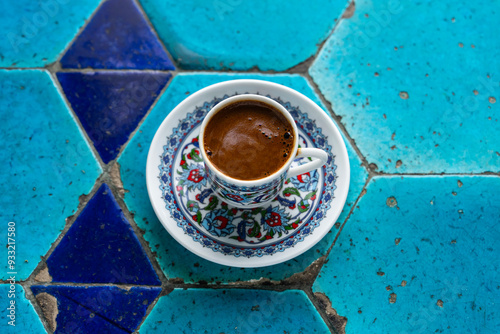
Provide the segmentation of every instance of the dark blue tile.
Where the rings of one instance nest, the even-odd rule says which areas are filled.
[[[47,260],[47,266],[53,282],[96,283],[111,283],[157,285],[161,284],[153,268],[132,229],[122,212],[107,185],[103,184],[81,213],[54,251]]]
[[[132,0],[109,0],[102,5],[91,21],[62,58],[61,65],[65,68],[81,68],[116,69],[144,69],[173,70],[174,67],[164,49],[139,10]]]
[[[118,155],[120,147],[126,142],[130,134],[135,128],[159,94],[162,89],[171,77],[168,73],[113,72],[112,72],[75,73],[58,73],[57,76],[66,95],[73,109],[79,118],[82,125],[93,142],[102,159],[106,164]]]
[[[50,325],[52,316],[56,318],[52,325],[54,333],[130,333],[134,331],[142,320],[148,307],[161,292],[161,288],[153,288],[133,287],[127,290],[111,286],[90,287],[74,286],[32,286],[31,288],[39,303],[43,300],[45,304],[54,307],[54,314],[44,314]]]

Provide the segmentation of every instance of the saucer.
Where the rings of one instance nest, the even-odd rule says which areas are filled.
[[[149,197],[157,217],[168,232],[187,249],[205,259],[219,264],[237,267],[261,267],[281,263],[302,254],[319,242],[332,227],[342,210],[348,193],[350,173],[347,151],[339,131],[326,113],[307,97],[285,86],[261,80],[233,80],[209,86],[191,95],[170,112],[158,129],[151,144],[147,159],[146,178]],[[324,150],[330,155],[327,163],[320,169],[288,179],[276,199],[263,207],[248,209],[235,208],[220,200],[212,191],[209,186],[200,152],[198,137],[201,123],[208,112],[217,103],[231,96],[246,93],[263,95],[273,99],[284,106],[294,118],[298,126],[300,147],[316,147]],[[305,163],[305,157],[294,161],[292,166]]]

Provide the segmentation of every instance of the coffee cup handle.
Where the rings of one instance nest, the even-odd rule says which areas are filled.
[[[313,170],[321,167],[327,162],[328,158],[328,154],[324,151],[320,149],[316,148],[299,148],[295,159],[303,157],[311,157],[316,159],[309,162],[305,164],[299,166],[293,167],[289,169],[287,177],[293,177],[302,174],[306,173]]]

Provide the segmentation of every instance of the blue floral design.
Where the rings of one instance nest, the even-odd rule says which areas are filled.
[[[316,190],[318,183],[319,175],[318,173],[315,169],[314,171],[299,175],[290,179],[290,180],[294,187],[295,187],[299,190],[304,191],[312,191]]]
[[[200,190],[207,184],[207,180],[205,170],[202,164],[190,164],[187,168],[182,170],[182,173],[179,179],[180,184],[182,182],[183,186],[186,186],[190,190],[198,189]]]
[[[220,237],[222,236],[226,236],[230,234],[234,231],[235,227],[232,223],[233,217],[229,215],[227,211],[222,209],[218,209],[220,210],[215,210],[206,215],[201,224],[210,234]]]
[[[284,208],[280,210],[280,206],[273,207],[269,206],[266,210],[266,212],[261,219],[261,223],[264,230],[275,233],[289,233],[284,227],[289,224],[290,218],[286,213]]]

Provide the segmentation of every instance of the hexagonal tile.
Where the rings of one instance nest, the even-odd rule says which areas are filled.
[[[222,290],[204,289],[176,289],[169,294],[160,298],[154,309],[140,328],[141,332],[170,333],[179,333],[187,331],[191,333],[321,333],[331,333],[305,293],[299,290],[291,290],[280,292],[272,291],[241,289]]]
[[[6,163],[0,171],[0,179],[10,181],[0,183],[0,208],[0,219],[5,222],[15,222],[16,263],[13,270],[8,270],[6,260],[2,265],[2,279],[8,277],[8,272],[16,270],[18,280],[26,279],[65,226],[65,219],[76,211],[80,195],[89,193],[101,171],[93,154],[48,73],[44,71],[32,70],[0,71],[0,99],[6,112],[0,113],[0,140],[4,146],[0,153],[0,159]]]
[[[279,2],[215,1],[194,0],[181,2],[175,1],[141,0],[142,5],[161,38],[174,58],[182,67],[196,69],[226,69],[241,70],[257,67],[263,70],[285,70],[299,64],[317,53],[318,45],[326,38],[347,5],[348,0],[324,1],[309,1],[306,5],[302,1],[294,0]]]
[[[174,67],[160,42],[149,26],[142,14],[133,0],[108,0],[102,5],[89,23],[68,50],[61,60],[62,67],[69,68],[120,69],[142,69],[173,70]]]
[[[343,20],[326,43],[310,70],[311,75],[333,107],[336,114],[342,116],[343,124],[369,162],[377,165],[379,170],[392,173],[415,172],[421,173],[500,172],[500,124],[498,114],[500,91],[498,69],[500,65],[500,41],[495,30],[489,27],[496,26],[496,18],[500,13],[500,3],[487,1],[403,1],[381,2],[361,0],[356,2],[356,10],[352,18]]]
[[[499,260],[500,217],[499,196],[500,176],[431,176],[425,177],[407,176],[374,177],[367,187],[367,193],[361,199],[332,250],[313,287],[313,291],[326,293],[339,315],[347,317],[346,333],[386,333],[388,328],[396,328],[399,333],[429,332],[469,332],[496,333],[500,325],[497,305],[500,298],[500,288],[498,284]]]
[[[21,0],[17,1],[7,1],[3,3],[2,11],[10,14],[3,17],[0,23],[0,28],[5,38],[0,39],[0,67],[41,67],[57,60],[58,56],[66,47],[91,15],[101,1],[97,0],[84,0],[75,2],[66,0],[51,0],[34,2],[30,0]]]
[[[264,277],[277,280],[283,279],[303,270],[315,260],[326,252],[335,236],[336,229],[329,233],[323,240],[310,250],[295,259],[270,267],[254,269],[240,269],[223,266],[207,261],[187,251],[169,235],[158,220],[151,206],[146,189],[145,178],[146,156],[152,139],[159,125],[171,110],[189,94],[214,83],[228,80],[250,78],[272,81],[288,86],[301,92],[320,105],[322,105],[305,79],[298,75],[258,75],[222,74],[182,74],[175,77],[156,105],[128,145],[118,160],[125,189],[130,190],[125,195],[125,203],[134,214],[134,218],[140,228],[145,230],[144,237],[156,255],[161,267],[169,278],[180,278],[187,282],[195,282],[200,280],[209,282],[257,279]],[[360,174],[366,177],[366,172],[361,168],[358,157],[351,155],[351,167],[354,175]],[[355,179],[353,188],[358,194],[350,196],[349,202],[358,195],[366,179],[361,182]]]

